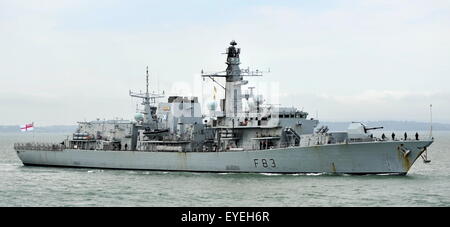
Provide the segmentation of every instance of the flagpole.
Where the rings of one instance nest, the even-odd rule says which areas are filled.
[[[35,143],[36,143],[35,137],[34,126],[34,122],[33,122],[30,124],[26,123],[26,124],[22,126],[23,125],[20,125],[20,129],[21,131],[26,133],[27,135],[27,132],[31,130],[32,132],[33,130],[32,135],[32,142]]]
[[[33,132],[33,142],[36,144],[35,136],[34,123],[35,122],[32,122]]]
[[[432,131],[433,131],[433,127],[432,114],[432,104],[430,104],[430,138],[433,138]]]

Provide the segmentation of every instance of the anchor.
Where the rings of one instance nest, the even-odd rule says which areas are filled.
[[[403,152],[404,157],[407,157],[410,153],[411,151],[407,149],[404,148],[402,143],[398,148],[398,151],[399,149],[402,153]]]

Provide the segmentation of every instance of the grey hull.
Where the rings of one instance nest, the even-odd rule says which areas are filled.
[[[306,147],[297,147],[251,151],[203,152],[160,152],[126,151],[82,150],[67,149],[60,151],[32,150],[17,150],[18,156],[25,165],[101,168],[110,169],[126,169],[168,171],[213,172],[244,172],[267,173],[316,173],[359,174],[406,174],[425,148],[430,145],[433,141],[424,140],[420,141],[394,141],[359,143],[326,145]],[[409,154],[405,156],[404,150],[410,150]],[[403,151],[399,147],[403,144]]]

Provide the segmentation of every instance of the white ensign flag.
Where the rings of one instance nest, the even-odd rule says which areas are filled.
[[[28,131],[32,131],[34,128],[34,123],[32,123],[30,124],[21,125],[20,127],[20,130],[23,132]]]

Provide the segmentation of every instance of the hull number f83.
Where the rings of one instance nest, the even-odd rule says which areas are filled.
[[[274,159],[254,159],[254,162],[255,168],[261,167],[268,168],[277,168],[276,163]]]

